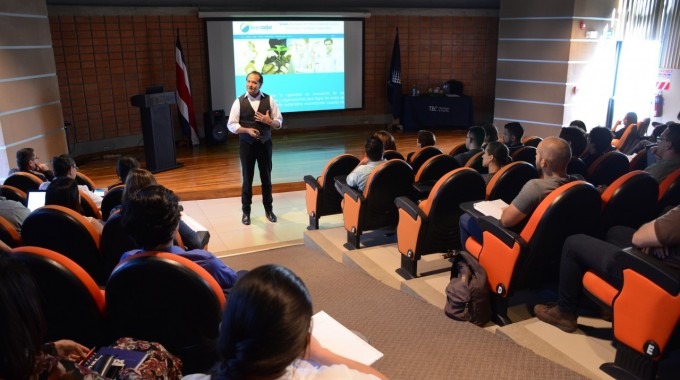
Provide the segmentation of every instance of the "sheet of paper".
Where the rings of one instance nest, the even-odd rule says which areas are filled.
[[[489,201],[481,201],[474,204],[474,208],[481,213],[487,216],[491,216],[499,220],[500,220],[502,212],[509,205],[500,199]]]
[[[382,357],[383,354],[346,327],[330,316],[325,311],[320,311],[312,317],[313,325],[312,334],[319,342],[324,347],[339,355],[346,357],[366,365],[370,365]]]
[[[202,231],[208,231],[208,229],[202,225],[197,221],[185,213],[183,211],[181,214],[181,220],[185,222],[192,230],[197,232]]]

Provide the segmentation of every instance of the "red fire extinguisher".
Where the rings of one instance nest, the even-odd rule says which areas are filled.
[[[664,99],[661,91],[654,97],[654,117],[661,117],[663,113],[663,109]]]

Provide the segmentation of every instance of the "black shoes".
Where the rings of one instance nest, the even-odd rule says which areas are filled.
[[[242,216],[242,224],[246,225],[250,225],[251,224],[250,215],[245,213],[243,213]]]
[[[277,218],[275,214],[271,211],[267,211],[269,212],[266,212],[266,217],[268,221],[272,223],[276,223],[277,222]],[[243,225],[250,225],[251,223],[250,215],[243,212],[241,221]]]

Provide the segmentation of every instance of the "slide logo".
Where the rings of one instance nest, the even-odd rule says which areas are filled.
[[[252,25],[249,23],[241,23],[239,27],[240,31],[245,34],[251,31],[264,31],[262,30],[270,31],[273,29],[272,25]]]

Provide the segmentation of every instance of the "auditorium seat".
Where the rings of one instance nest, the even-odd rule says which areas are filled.
[[[413,180],[414,176],[411,168],[405,161],[397,160],[389,160],[377,166],[369,176],[363,193],[344,184],[342,185],[343,197],[343,212],[344,226],[347,233],[347,248],[352,249],[360,248],[360,237],[366,231],[387,227],[393,227],[397,225],[399,215],[394,200],[401,196],[414,197]]]
[[[635,153],[632,149],[637,146],[640,140],[638,132],[638,125],[634,123],[627,126],[623,134],[619,140],[613,140],[612,144],[614,145],[617,150],[627,155]]]
[[[536,148],[541,141],[543,140],[541,137],[537,136],[527,136],[522,139],[522,143],[526,146],[532,147]]]
[[[666,212],[670,209],[680,204],[680,169],[676,169],[663,180],[659,185],[659,194],[657,215],[659,216]]]
[[[93,180],[86,175],[79,171],[76,171],[76,176],[75,180],[78,185],[83,185],[87,186],[90,191],[94,191],[96,188],[96,186]]]
[[[557,279],[561,252],[564,241],[567,237],[578,233],[593,234],[598,230],[601,205],[600,194],[592,185],[583,181],[574,181],[560,187],[549,194],[529,217],[526,224],[519,233],[503,227],[497,219],[489,216],[482,216],[474,210],[467,211],[478,216],[478,224],[483,233],[483,243],[479,252],[472,252],[486,270],[491,291],[495,322],[500,325],[510,323],[507,313],[508,298],[514,291],[528,287],[541,285],[545,281]]]
[[[604,238],[607,231],[612,227],[616,225],[627,226],[636,229],[645,223],[657,217],[657,203],[659,188],[658,184],[655,179],[643,171],[632,171],[620,177],[611,184],[607,188],[601,195],[602,205],[602,216],[599,237]]]
[[[429,195],[426,199],[417,204],[412,200],[404,196],[396,198],[395,203],[399,212],[399,219],[397,227],[397,243],[398,249],[401,254],[401,266],[399,273],[406,278],[416,277],[417,273],[417,264],[422,255],[434,253],[445,253],[461,246],[458,225],[461,213],[460,203],[469,201],[480,200],[484,198],[485,185],[484,180],[478,172],[470,168],[458,168],[447,173],[437,181]],[[453,158],[447,155],[441,155],[445,157]]]
[[[80,198],[81,214],[87,217],[91,217],[97,219],[102,220],[102,215],[99,209],[93,200],[85,193],[81,190],[79,190]]]
[[[85,217],[75,211],[65,207],[54,205],[46,205],[32,212],[25,220],[22,226],[22,240],[25,245],[37,246],[53,250],[67,256],[88,272],[97,283],[101,285],[106,283],[105,261],[103,255],[100,251],[100,235]]]
[[[629,171],[630,164],[627,156],[620,152],[616,151],[611,151],[602,155],[589,166],[586,179],[595,186],[603,185],[607,186]]]
[[[101,211],[102,219],[106,221],[109,219],[112,209],[121,204],[122,200],[122,195],[124,191],[124,185],[120,185],[112,188],[105,194],[102,200],[101,205]]]
[[[416,197],[420,199],[428,198],[427,197],[432,188],[439,179],[449,172],[460,167],[457,161],[450,155],[441,154],[428,159],[419,169],[415,176],[414,183],[414,187],[417,193]]]
[[[427,146],[429,147],[424,147],[420,149],[413,153],[408,162],[411,166],[414,173],[416,173],[419,169],[428,159],[437,155],[444,154],[439,148],[432,146]]]
[[[404,160],[405,160],[404,156],[399,152],[395,150],[385,150],[383,156],[385,160],[397,159]]]
[[[26,206],[27,204],[27,193],[13,186],[7,185],[2,185],[0,188],[0,195],[7,199],[16,201]]]
[[[572,157],[569,162],[567,166],[567,174],[579,176],[584,179],[587,177],[587,168],[585,164],[581,158],[576,157]]]
[[[115,267],[119,262],[122,255],[126,252],[135,249],[140,248],[131,237],[123,230],[121,213],[118,213],[111,216],[104,225],[100,242],[102,254],[103,254],[106,268],[106,273],[110,274]]]
[[[534,165],[521,161],[509,163],[496,172],[486,186],[486,199],[490,200],[501,199],[509,204],[515,198],[526,182],[530,180],[538,177],[538,172]]]
[[[184,373],[206,372],[218,359],[216,345],[222,313],[226,303],[225,295],[216,280],[204,269],[197,264],[183,257],[174,254],[159,252],[149,252],[131,256],[115,268],[106,285],[106,303],[111,329],[114,336],[129,336],[141,339],[159,342],[170,352],[182,360]]]
[[[670,351],[679,349],[677,340],[670,339],[678,334],[678,322],[680,318],[680,271],[658,260],[631,248],[618,251],[615,259],[623,269],[623,285],[620,290],[610,284],[593,272],[586,272],[583,279],[583,284],[587,294],[591,295],[600,303],[611,308],[613,312],[613,332],[616,343],[616,353],[614,361],[602,364],[599,369],[616,379],[656,379],[659,363],[665,359]]]
[[[10,223],[5,217],[0,216],[0,240],[6,244],[11,248],[14,248],[22,245],[21,237],[19,232],[14,224]]]
[[[3,186],[4,185],[12,186],[19,189],[25,193],[27,193],[30,191],[38,191],[40,184],[44,182],[38,177],[32,173],[24,172],[19,171],[14,173],[4,180]]]
[[[533,146],[529,146],[525,145],[525,146],[520,148],[513,152],[511,156],[514,161],[521,161],[526,162],[535,166],[536,164],[536,156],[537,148]]]
[[[327,162],[319,177],[315,178],[310,175],[304,176],[306,191],[305,195],[307,214],[309,217],[309,225],[308,229],[319,229],[319,219],[323,216],[338,214],[342,212],[341,202],[342,198],[334,186],[335,178],[339,176],[346,176],[359,164],[360,160],[355,156],[348,154],[343,154],[333,158]]]
[[[642,149],[636,153],[630,161],[629,166],[629,171],[640,170],[645,170],[647,166],[648,161],[647,154],[647,149]]]
[[[483,166],[483,156],[484,152],[482,151],[475,154],[471,157],[468,160],[464,166],[465,167],[469,167],[476,170],[479,174],[484,174],[488,173],[488,168]]]
[[[43,341],[48,342],[66,338],[74,340],[89,347],[95,347],[112,343],[112,337],[108,334],[106,323],[105,296],[92,277],[74,261],[59,253],[49,249],[32,246],[21,246],[13,249],[10,257],[24,264],[32,275],[38,288],[46,323],[46,334]]]
[[[453,146],[448,153],[448,155],[452,156],[452,157],[457,155],[468,151],[468,149],[465,144],[466,143],[460,143]]]

